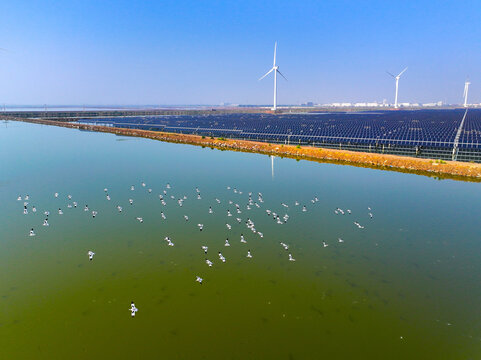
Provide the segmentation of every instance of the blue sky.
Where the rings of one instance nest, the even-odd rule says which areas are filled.
[[[270,104],[272,100],[272,78],[256,81],[271,67],[274,41],[278,41],[278,65],[289,81],[279,80],[279,103],[352,101],[393,101],[394,82],[385,71],[399,72],[406,66],[410,66],[400,82],[399,101],[420,102],[443,101],[460,103],[466,76],[471,79],[470,102],[481,102],[481,1],[342,1],[120,1],[17,1],[0,2],[0,47],[7,51],[0,50],[0,104],[218,104],[222,102],[258,104]]]

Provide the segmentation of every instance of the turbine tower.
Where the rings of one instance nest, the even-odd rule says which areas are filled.
[[[278,70],[279,68],[276,64],[276,56],[277,42],[275,42],[274,56],[273,67],[264,75],[259,79],[259,81],[266,77],[269,74],[274,71],[274,93],[273,106],[272,110],[276,111],[277,107],[277,73],[279,73],[287,82],[287,80],[283,74]]]
[[[398,108],[398,88],[399,80],[401,76],[407,69],[407,66],[403,71],[396,76],[388,72],[386,72],[396,80],[395,91],[395,102],[394,107],[397,108]]]
[[[467,102],[469,86],[471,84],[468,79],[467,81],[466,79],[464,90],[463,96],[464,98],[464,107],[467,107]]]

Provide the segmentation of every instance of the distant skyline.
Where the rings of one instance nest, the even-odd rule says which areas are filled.
[[[219,104],[225,102],[243,104],[272,104],[272,85],[269,78],[258,81],[272,62],[274,42],[278,42],[277,62],[280,70],[290,81],[278,81],[278,104],[349,102],[394,101],[395,81],[386,71],[396,74],[409,67],[399,82],[399,102],[433,102],[462,103],[465,79],[471,80],[468,103],[481,103],[481,1],[447,1],[421,0],[396,3],[387,1],[244,1],[239,3],[218,1],[31,1],[20,1],[0,3],[0,104],[70,104],[74,105],[191,104]]]

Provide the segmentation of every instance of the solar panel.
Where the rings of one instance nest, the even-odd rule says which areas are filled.
[[[465,109],[454,109],[452,110],[404,110],[398,111],[358,112],[354,113],[344,112],[297,114],[233,114],[211,115],[182,115],[122,117],[91,119],[81,119],[80,122],[91,123],[121,127],[189,134],[196,134],[217,137],[235,138],[296,144],[309,144],[317,146],[330,146],[371,147],[410,148],[418,154],[423,148],[452,150],[464,113]],[[470,109],[460,134],[458,146],[460,150],[469,149],[481,150],[481,109]]]

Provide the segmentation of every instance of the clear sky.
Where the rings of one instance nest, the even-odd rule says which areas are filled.
[[[259,0],[229,1],[185,1],[179,0],[138,1],[130,0],[28,1],[0,1],[0,49],[0,77],[0,104],[218,104],[222,102],[249,104],[270,104],[272,100],[272,77],[257,81],[272,65],[274,41],[278,41],[278,66],[289,81],[279,80],[279,103],[354,101],[394,101],[394,80],[386,74],[386,69],[396,74],[409,65],[400,82],[399,102],[428,102],[435,101],[460,102],[466,77],[471,79],[470,102],[481,102],[481,1],[408,0],[404,1],[377,0],[355,1],[267,1]]]

